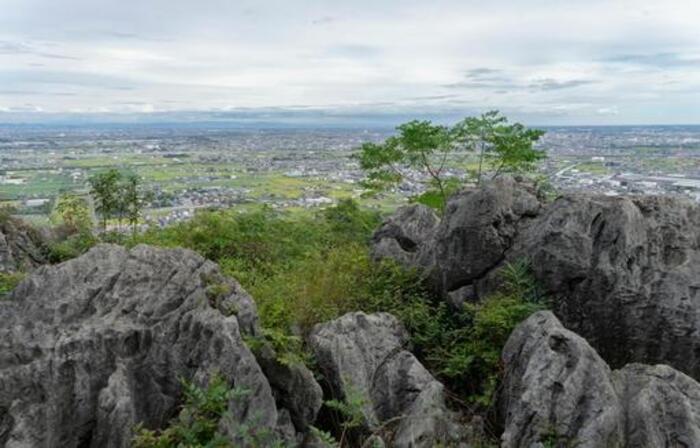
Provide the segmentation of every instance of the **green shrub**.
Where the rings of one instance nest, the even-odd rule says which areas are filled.
[[[282,271],[250,286],[249,290],[258,304],[263,326],[282,328],[298,327],[304,335],[317,323],[329,320],[356,308],[362,298],[364,277],[370,272],[370,263],[366,248],[353,242],[344,245],[311,253]]]
[[[323,219],[330,227],[331,234],[346,242],[367,242],[371,234],[381,222],[381,217],[378,212],[362,210],[356,201],[349,199],[343,199],[334,207],[330,207],[322,211],[321,215]]]
[[[410,334],[414,353],[431,371],[444,381],[450,390],[477,405],[486,407],[490,404],[501,374],[500,355],[504,345],[515,326],[534,312],[544,308],[544,303],[538,292],[527,261],[504,265],[500,273],[503,285],[499,292],[475,304],[467,304],[460,310],[453,310],[442,300],[434,296],[415,272],[407,271],[392,262],[384,262],[374,267],[367,273],[365,297],[353,305],[358,309],[368,312],[384,311],[392,313],[400,319]]]
[[[63,240],[58,242],[50,243],[48,249],[48,260],[52,263],[59,263],[79,256],[86,252],[100,241],[89,231],[85,231],[77,234],[70,235]]]
[[[284,365],[305,364],[307,365],[311,363],[310,355],[304,351],[303,342],[300,337],[289,334],[289,332],[279,328],[273,327],[263,327],[260,336],[252,337],[245,337],[245,341],[247,345],[256,356],[262,351],[265,346],[268,346],[274,350],[277,356],[277,360]]]
[[[223,447],[230,448],[234,446],[228,438],[218,432],[219,421],[225,416],[230,400],[245,400],[251,392],[241,388],[231,388],[223,377],[219,375],[214,375],[205,388],[201,388],[187,381],[182,380],[184,403],[177,417],[171,421],[168,427],[161,431],[147,429],[142,426],[137,426],[133,442],[133,448],[173,448],[178,447],[201,448],[208,448]],[[244,447],[260,448],[278,446],[282,446],[270,431],[262,430],[255,425],[243,424],[237,430],[236,437],[242,441]]]
[[[455,391],[463,392],[473,403],[486,407],[491,404],[495,390],[502,373],[502,368],[500,358],[503,347],[513,329],[531,314],[541,309],[541,305],[527,302],[516,296],[503,295],[499,294],[488,298],[479,304],[468,305],[462,313],[472,319],[472,326],[454,330],[448,334],[446,344],[430,355],[430,359],[440,374],[447,379]]]
[[[133,443],[134,448],[165,448],[181,446],[196,447],[227,447],[231,445],[223,436],[218,433],[218,424],[228,407],[228,403],[234,394],[223,377],[217,375],[212,378],[206,389],[202,389],[189,382],[182,380],[184,399],[184,404],[177,418],[170,422],[169,427],[161,431],[153,431],[138,426]]]
[[[10,221],[15,213],[17,213],[17,208],[12,205],[2,204],[0,207],[0,225],[4,224]]]
[[[352,434],[366,425],[366,420],[364,412],[364,408],[367,404],[368,400],[361,391],[354,387],[350,383],[345,383],[346,397],[342,400],[333,399],[324,401],[324,405],[329,409],[335,412],[341,421],[340,424],[341,431],[338,445],[341,448],[348,446],[355,446],[357,441],[361,438],[360,434]]]
[[[429,189],[419,195],[410,198],[411,202],[425,205],[435,210],[437,213],[442,214],[448,198],[459,190],[462,186],[462,182],[456,178],[447,178],[444,182],[442,192],[434,185]]]
[[[316,427],[312,426],[310,428],[310,433],[320,442],[322,447],[327,448],[339,448],[339,444],[330,432],[322,430]]]
[[[4,298],[11,293],[14,289],[24,278],[26,274],[20,273],[4,273],[0,272],[0,300]]]

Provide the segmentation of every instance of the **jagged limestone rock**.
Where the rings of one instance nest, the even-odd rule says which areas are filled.
[[[478,300],[495,291],[501,282],[499,271],[506,263],[526,260],[530,262],[535,279],[552,301],[555,313],[568,328],[584,337],[612,367],[618,368],[632,362],[665,363],[700,380],[700,205],[681,198],[649,196],[612,197],[579,193],[564,194],[549,204],[542,203],[531,185],[505,177],[476,188],[462,191],[450,199],[443,220],[419,246],[408,265],[424,270],[440,293],[453,305],[458,306],[466,300]],[[397,215],[396,219],[410,219],[411,215]],[[400,222],[401,227],[412,227],[409,222]]]
[[[611,377],[610,369],[584,339],[563,327],[551,312],[539,312],[529,318],[515,329],[503,350],[505,373],[499,404],[505,430],[502,436],[502,447],[530,447],[551,437],[555,437],[574,442],[579,448],[619,447],[623,440],[622,411]]]
[[[400,208],[379,227],[373,236],[372,255],[374,259],[390,258],[406,266],[410,266],[414,264],[423,244],[428,241],[439,222],[437,215],[427,206],[420,204],[415,204]]]
[[[456,422],[456,417],[445,405],[444,389],[409,351],[404,350],[409,336],[395,317],[386,313],[368,314],[358,312],[347,314],[331,322],[317,325],[309,338],[309,342],[332,393],[337,399],[343,399],[352,394],[360,394],[364,400],[363,412],[368,430],[373,431],[392,423],[390,436],[384,437],[389,446],[400,447],[432,447],[439,443],[455,443],[461,438],[462,430]]]
[[[130,250],[110,245],[100,245],[78,258],[56,266],[43,266],[26,278],[0,306],[3,325],[0,329],[0,445],[8,447],[48,446],[75,447],[130,447],[133,426],[139,422],[150,428],[162,427],[177,413],[181,392],[178,378],[187,378],[203,386],[213,374],[220,374],[244,396],[230,400],[227,418],[221,422],[221,430],[236,442],[248,424],[285,438],[293,437],[294,429],[286,409],[277,408],[269,382],[243,340],[243,334],[257,335],[257,316],[253,301],[238,283],[221,275],[216,265],[188,250],[167,250],[140,245]]]
[[[265,345],[256,354],[256,358],[270,384],[279,407],[287,409],[290,413],[290,417],[296,429],[301,432],[306,431],[314,422],[323,402],[323,393],[321,387],[315,379],[312,372],[302,363],[291,363],[281,362],[274,351],[269,345]]]
[[[534,190],[529,190],[508,176],[486,183],[483,187],[463,191],[451,197],[448,201],[443,219],[433,233],[431,240],[424,244],[418,257],[418,266],[427,269],[440,291],[445,294],[475,283],[499,265],[505,258],[506,252],[512,244],[522,222],[536,216],[540,210],[541,204]]]
[[[505,374],[499,400],[499,411],[505,430],[502,436],[502,447],[570,446],[595,448],[610,447],[650,448],[664,446],[700,446],[700,384],[691,378],[666,365],[631,364],[614,372],[583,338],[565,328],[551,312],[538,312],[515,328],[503,351]]]
[[[700,378],[700,295],[700,206],[681,199],[649,196],[639,197],[605,197],[578,195],[563,197],[554,202],[538,220],[523,233],[521,247],[514,250],[513,257],[529,255],[535,276],[553,300],[556,313],[567,327],[586,338],[610,365],[617,368],[631,362],[666,363],[696,378]]]
[[[689,447],[700,446],[700,385],[691,378],[666,365],[654,365],[630,364],[614,373],[614,379],[622,401],[625,405],[625,414],[627,446],[644,448],[665,447]]]

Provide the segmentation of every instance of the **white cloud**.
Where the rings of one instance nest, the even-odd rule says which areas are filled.
[[[597,113],[600,115],[619,115],[619,111],[617,107],[605,107],[597,109]]]
[[[19,108],[31,101],[48,112],[87,111],[160,111],[307,106],[317,108],[385,112],[452,114],[464,110],[500,108],[527,122],[658,122],[661,108],[668,122],[700,122],[700,46],[696,20],[700,15],[700,2],[689,0],[575,0],[493,0],[382,1],[278,0],[265,1],[190,0],[4,0],[0,15],[0,101],[7,108]]]

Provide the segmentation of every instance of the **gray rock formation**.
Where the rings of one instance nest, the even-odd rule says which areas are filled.
[[[176,412],[181,392],[178,377],[185,377],[202,384],[215,373],[219,373],[235,387],[248,392],[242,399],[231,399],[228,416],[220,429],[234,440],[238,440],[246,424],[268,429],[282,437],[293,437],[292,413],[297,421],[303,423],[313,420],[310,410],[301,404],[284,410],[277,406],[269,383],[242,338],[242,334],[257,335],[257,317],[253,301],[237,283],[222,276],[216,265],[187,250],[166,250],[141,245],[129,251],[117,246],[101,245],[78,258],[56,266],[42,266],[19,285],[6,301],[0,302],[0,437],[0,446],[13,447],[55,446],[68,447],[130,447],[133,425],[139,422],[150,428],[163,427]]]
[[[700,386],[696,381],[666,365],[654,365],[630,364],[619,370],[614,372],[614,380],[622,402],[626,404],[625,411],[627,446],[634,447],[691,447],[700,446]]]
[[[653,196],[608,198],[579,195],[563,197],[554,202],[532,226],[523,231],[520,244],[513,249],[512,257],[530,256],[535,276],[554,300],[556,313],[567,327],[586,338],[612,367],[620,367],[630,362],[665,363],[700,379],[700,223],[700,207],[685,200]]]
[[[443,218],[440,222],[431,210],[421,205],[401,208],[378,229],[373,238],[373,251],[376,258],[392,258],[405,265],[422,269],[432,277],[437,288],[446,296],[453,297],[456,305],[476,294],[475,288],[479,280],[502,263],[517,234],[522,222],[537,216],[542,206],[533,186],[518,183],[510,177],[502,177],[479,188],[468,189],[458,193],[449,199]]]
[[[32,227],[14,218],[0,217],[0,273],[9,273],[28,270],[40,265],[46,263],[46,251],[44,238]]]
[[[507,251],[513,243],[523,222],[536,217],[541,207],[535,191],[519,185],[510,177],[503,177],[486,184],[481,188],[463,191],[450,198],[446,207],[444,217],[434,232],[430,241],[423,244],[423,248],[417,257],[419,267],[426,268],[443,294],[447,293],[475,284],[505,260]]]
[[[617,368],[633,362],[666,363],[700,380],[700,206],[680,198],[645,196],[611,197],[582,194],[567,194],[546,205],[540,202],[533,186],[503,178],[487,184],[482,188],[463,191],[450,199],[444,218],[408,261],[410,266],[424,269],[447,300],[457,307],[466,300],[477,300],[493,291],[499,283],[498,270],[507,262],[529,260],[536,280],[553,301],[556,314],[568,328],[584,337],[612,367]],[[399,214],[391,221],[395,227],[411,228],[412,224],[400,219],[411,219],[411,215]],[[393,256],[390,251],[384,251],[385,256]]]
[[[321,387],[316,381],[311,371],[302,363],[294,364],[283,363],[279,361],[273,349],[266,345],[256,354],[256,358],[271,386],[278,405],[289,410],[291,419],[296,429],[300,432],[307,430],[314,422],[323,401],[323,393]]]
[[[332,393],[337,399],[344,399],[350,394],[361,395],[364,400],[363,412],[367,429],[380,432],[388,447],[432,447],[439,443],[454,442],[459,439],[462,431],[456,423],[455,416],[447,409],[442,384],[435,380],[413,355],[404,349],[409,337],[395,317],[385,313],[368,315],[357,311],[335,320],[315,327],[309,339],[310,345]]]
[[[700,418],[697,410],[700,405],[700,383],[668,366],[632,364],[613,372],[584,339],[563,327],[551,312],[538,312],[519,325],[508,340],[503,352],[505,374],[499,402],[499,410],[505,428],[502,438],[502,447],[568,446],[585,447],[636,447],[647,448],[667,446],[700,446]]]
[[[423,244],[430,239],[434,230],[440,221],[435,213],[428,207],[421,204],[415,204],[400,208],[379,227],[373,236],[372,253],[374,259],[391,258],[407,266],[413,265],[416,261],[416,257],[422,249]]]
[[[579,448],[618,447],[623,442],[622,408],[615,390],[610,369],[584,339],[563,327],[551,312],[538,312],[515,328],[504,348],[502,358],[506,369],[499,404],[505,428],[502,438],[502,447],[530,447],[549,438],[560,438],[573,443]]]

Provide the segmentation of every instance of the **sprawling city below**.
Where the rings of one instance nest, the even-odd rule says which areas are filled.
[[[66,127],[0,126],[0,205],[12,205],[18,214],[35,221],[47,220],[57,196],[63,193],[87,194],[87,179],[96,172],[114,167],[138,174],[154,194],[145,215],[147,224],[161,225],[188,218],[198,209],[236,206],[242,209],[262,204],[287,209],[322,207],[344,198],[360,197],[365,191],[361,184],[363,173],[352,155],[363,142],[378,142],[393,134],[391,129],[310,130],[306,129],[234,129],[223,126],[103,126]],[[624,193],[684,195],[700,201],[700,126],[631,126],[627,127],[550,127],[537,147],[546,150],[548,157],[539,169],[557,191],[582,190],[613,195]],[[426,183],[416,171],[392,191],[363,199],[371,208],[392,209],[421,192]],[[476,153],[455,153],[450,162],[451,174],[468,182],[476,167]]]

